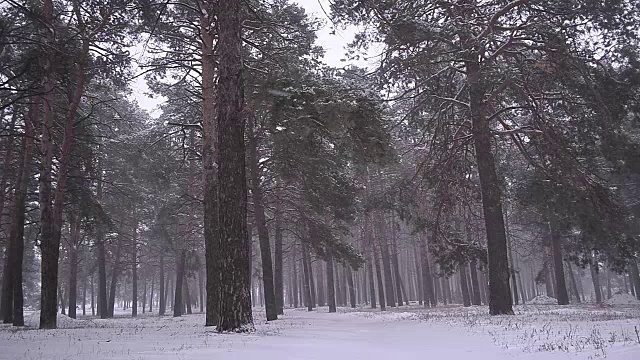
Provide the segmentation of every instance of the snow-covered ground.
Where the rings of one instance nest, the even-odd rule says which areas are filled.
[[[65,329],[43,331],[31,329],[15,330],[6,325],[0,325],[0,359],[242,359],[354,360],[397,359],[515,359],[602,359],[640,360],[640,307],[619,305],[608,307],[582,306],[561,307],[548,305],[517,307],[515,316],[488,317],[486,307],[443,307],[429,311],[417,306],[403,307],[384,312],[367,309],[339,309],[339,313],[329,314],[325,307],[310,313],[301,309],[287,310],[283,319],[266,324],[261,311],[256,311],[256,332],[251,334],[219,334],[203,325],[205,316],[197,314],[176,318],[145,315],[133,320],[124,316],[109,320],[90,319],[78,320],[63,318],[58,324]],[[31,324],[37,323],[37,313],[26,319]]]

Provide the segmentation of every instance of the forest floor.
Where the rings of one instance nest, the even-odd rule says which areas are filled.
[[[597,307],[593,306],[517,306],[515,316],[489,316],[487,307],[442,307],[435,309],[426,309],[414,304],[383,312],[365,308],[340,308],[336,314],[328,314],[326,306],[309,313],[301,309],[288,309],[279,321],[266,323],[262,310],[255,310],[256,332],[249,334],[217,334],[214,329],[204,327],[204,315],[196,314],[175,318],[145,314],[133,319],[120,311],[115,319],[103,320],[88,317],[75,320],[60,315],[58,330],[13,329],[8,325],[0,325],[0,359],[225,359],[244,360],[249,359],[352,360],[399,359],[509,359],[603,359],[640,360],[640,306]],[[26,318],[28,324],[37,325],[37,312]]]

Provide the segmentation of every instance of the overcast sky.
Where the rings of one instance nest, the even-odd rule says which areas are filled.
[[[304,8],[309,13],[324,21],[325,25],[317,34],[318,35],[317,44],[323,47],[325,50],[324,62],[330,66],[339,67],[346,66],[347,62],[341,61],[344,57],[346,45],[352,41],[356,31],[356,29],[352,27],[345,29],[337,29],[333,35],[330,21],[325,14],[324,11],[328,14],[330,10],[328,0],[295,0],[291,2],[297,3]],[[148,89],[142,77],[136,79],[132,85],[133,92],[133,96],[142,108],[148,111],[154,116],[161,115],[156,107],[165,100],[161,98],[151,98],[145,94]],[[360,67],[368,64],[364,60],[357,63]]]

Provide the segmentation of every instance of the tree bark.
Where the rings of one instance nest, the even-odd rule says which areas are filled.
[[[152,313],[153,309],[154,295],[155,274],[152,274],[151,281],[151,285],[149,297],[149,313]]]
[[[460,283],[464,307],[468,307],[471,306],[471,303],[469,291],[467,278],[467,274],[466,270],[467,264],[462,262],[459,266]]]
[[[567,290],[564,272],[564,263],[562,255],[562,248],[561,239],[554,229],[550,224],[550,233],[552,245],[552,249],[556,284],[556,293],[559,306],[560,305],[565,305],[569,304],[569,300]]]
[[[305,248],[309,245],[306,245],[305,240],[302,240],[302,247],[303,279],[303,283],[304,299],[305,305],[309,311],[313,311],[310,283],[311,280],[310,275],[310,264],[307,260],[305,254],[309,251]]]
[[[115,300],[116,290],[120,265],[121,258],[122,235],[118,235],[114,263],[112,271],[112,276],[111,280],[109,293],[108,314],[110,318],[113,318],[114,314]]]
[[[476,62],[479,57],[475,51],[471,51],[465,64],[467,80],[469,91],[470,109],[475,152],[482,197],[483,211],[487,236],[489,272],[489,310],[491,315],[513,314],[511,292],[509,282],[509,265],[507,255],[507,241],[501,201],[501,193],[491,143],[492,136],[486,109],[486,82],[480,70],[480,65]]]
[[[419,233],[420,241],[420,250],[421,262],[423,285],[422,283],[423,290],[424,306],[426,307],[430,304],[431,307],[435,307],[437,304],[436,298],[434,292],[434,287],[432,282],[432,278],[430,269],[429,258],[429,254],[426,241],[426,237],[423,230]]]
[[[186,305],[186,310],[187,314],[192,314],[192,303],[189,286],[188,278],[185,274],[183,284],[184,302]]]
[[[638,269],[637,263],[636,263],[635,259],[632,259],[628,265],[630,277],[631,279],[632,285],[635,291],[635,295],[638,300],[640,300],[640,275]]]
[[[350,267],[345,267],[345,271],[347,279],[347,283],[349,294],[350,304],[351,308],[356,308],[357,303],[356,294],[356,288],[354,285],[353,275],[352,271]]]
[[[200,22],[202,72],[202,89],[203,143],[202,156],[203,166],[204,224],[206,283],[206,326],[214,326],[218,324],[220,274],[217,254],[219,246],[217,192],[217,170],[215,165],[217,128],[215,109],[215,70],[216,66],[214,56],[214,35],[215,29],[212,23],[213,10],[216,0],[203,0],[200,8],[207,9],[207,14],[201,11]]]
[[[220,244],[217,255],[220,260],[219,265],[224,271],[220,271],[219,317],[216,331],[244,331],[253,329],[253,321],[251,309],[249,258],[247,223],[247,188],[245,170],[245,141],[244,137],[245,121],[243,114],[244,97],[243,90],[242,34],[242,24],[243,2],[239,0],[227,0],[224,5],[218,7],[218,28],[219,74],[216,94],[219,98],[216,109],[218,150],[218,206],[225,211],[218,211]]]
[[[261,255],[263,290],[265,301],[265,308],[267,321],[277,320],[278,311],[276,301],[276,295],[274,289],[273,267],[272,263],[270,242],[264,209],[264,204],[262,190],[260,184],[259,155],[258,150],[258,142],[254,114],[249,114],[249,150],[249,166],[251,182],[255,225],[257,229]]]
[[[399,265],[396,234],[395,227],[395,216],[392,216],[392,224],[391,222],[392,235],[391,239],[392,239],[391,249],[392,253],[392,264],[394,273],[394,277],[396,293],[396,297],[398,306],[403,306],[402,291],[402,280],[400,272]]]
[[[159,290],[158,294],[159,298],[159,310],[158,315],[161,316],[165,315],[166,307],[166,297],[165,292],[166,294],[165,282],[164,259],[164,255],[161,253],[159,257],[160,266],[159,273]]]
[[[182,314],[184,306],[183,301],[183,284],[185,276],[186,249],[181,249],[178,260],[176,264],[176,274],[175,289],[173,305],[173,317],[180,317]]]
[[[292,244],[292,251],[291,258],[292,272],[291,276],[293,296],[293,304],[294,308],[298,308],[299,304],[299,294],[298,281],[299,275],[298,277],[297,262],[297,245],[295,241]]]
[[[11,296],[11,301],[7,302],[7,311],[12,312],[10,320],[13,322],[14,326],[24,326],[23,306],[24,308],[23,285],[24,230],[25,222],[26,201],[30,174],[30,166],[32,158],[33,142],[35,135],[34,125],[38,112],[39,103],[37,101],[30,107],[25,119],[25,133],[22,140],[19,163],[16,178],[10,221],[10,228],[8,241],[9,247],[7,263],[11,270],[10,277],[5,277],[3,281],[11,284],[11,292],[7,294],[7,297]]]
[[[597,263],[593,263],[592,263],[590,267],[591,267],[591,273],[594,290],[597,304],[601,304],[602,302],[602,291],[600,283],[599,274],[599,267]],[[594,261],[595,262],[595,258]]]
[[[481,305],[481,297],[478,279],[477,266],[477,259],[472,259],[469,264],[470,268],[471,281],[470,281],[473,289],[472,296],[472,305]]]
[[[336,299],[335,295],[334,274],[334,270],[333,257],[332,255],[328,255],[326,263],[327,292],[327,301],[330,313],[336,312]]]
[[[579,293],[577,284],[573,270],[571,265],[567,260],[567,267],[569,274],[570,279],[572,288],[574,293],[575,293],[577,303],[580,304],[581,302],[580,293]]]
[[[275,211],[275,242],[274,246],[275,246],[274,280],[274,284],[276,299],[276,304],[277,314],[282,315],[284,314],[284,304],[283,281],[283,239],[282,216],[283,215],[282,206],[284,199],[282,188],[282,184],[279,185],[276,191],[277,195]]]
[[[386,311],[385,295],[383,282],[382,277],[382,271],[381,267],[378,253],[377,248],[375,245],[375,240],[373,241],[374,245],[372,246],[373,250],[373,257],[375,262],[376,272],[378,291],[378,299],[380,306],[381,311]]]
[[[376,215],[378,233],[376,237],[379,241],[381,251],[382,261],[384,272],[386,304],[391,307],[395,307],[396,305],[391,266],[389,246],[387,237],[386,226],[382,212],[378,211]]]

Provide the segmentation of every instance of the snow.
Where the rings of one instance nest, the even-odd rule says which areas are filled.
[[[513,316],[489,316],[486,306],[463,307],[454,306],[425,309],[416,305],[391,308],[384,312],[362,307],[357,309],[339,308],[338,313],[329,314],[326,307],[309,313],[301,309],[288,309],[280,320],[266,323],[262,309],[255,310],[256,332],[249,334],[217,334],[214,329],[204,327],[204,315],[197,314],[174,318],[146,314],[134,320],[121,311],[117,318],[104,320],[89,318],[75,320],[59,316],[59,325],[64,328],[54,330],[14,329],[8,325],[0,325],[0,359],[217,359],[289,359],[312,360],[416,358],[498,360],[518,358],[535,360],[603,358],[625,360],[640,359],[640,319],[640,306],[617,306],[607,307],[587,306],[518,306]],[[28,316],[30,327],[38,316],[34,313]]]
[[[546,295],[542,294],[535,297],[529,301],[528,302],[529,304],[534,305],[554,305],[558,304],[557,299],[550,297]]]
[[[625,293],[619,293],[621,294],[616,294],[614,295],[609,299],[604,302],[605,305],[613,306],[616,305],[640,305],[640,300],[637,299],[633,296],[629,294]]]
[[[85,321],[77,320],[64,315],[57,313],[57,327],[60,329],[65,329],[81,327],[89,324]],[[25,316],[25,326],[33,328],[38,328],[40,321],[40,311],[37,311]]]

